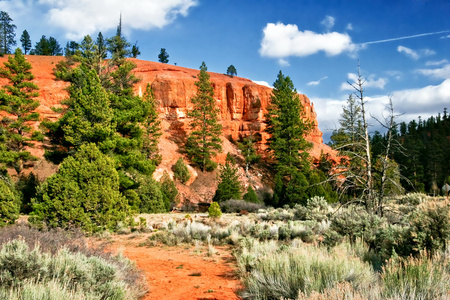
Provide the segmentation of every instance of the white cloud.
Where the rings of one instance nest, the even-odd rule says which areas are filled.
[[[399,110],[409,114],[414,113],[420,115],[421,112],[425,114],[433,114],[435,115],[450,103],[450,79],[446,79],[440,85],[430,85],[422,88],[397,91],[392,94],[392,97],[395,105]]]
[[[32,12],[36,10],[44,11],[45,15],[41,17],[41,22],[45,19],[49,26],[59,28],[65,31],[65,34],[68,39],[78,40],[88,34],[95,34],[99,31],[108,31],[117,27],[120,14],[122,14],[122,23],[125,31],[133,29],[137,29],[148,30],[154,28],[161,28],[171,23],[179,16],[186,16],[190,8],[197,4],[197,0],[167,0],[163,1],[155,0],[129,0],[125,1],[121,0],[40,0],[36,1],[28,0],[16,0],[12,1],[0,1],[0,6],[3,10],[5,6],[20,14],[21,7],[25,7]]]
[[[427,118],[433,115],[436,116],[444,107],[448,107],[450,100],[450,79],[446,79],[441,84],[426,86],[421,88],[396,91],[389,95],[393,101],[395,114],[401,115],[397,121],[404,121],[408,122],[419,117]],[[325,143],[328,140],[333,130],[339,128],[339,119],[342,112],[342,108],[346,103],[347,96],[343,96],[339,99],[310,97],[313,103],[318,117],[319,127],[324,134]],[[380,120],[383,120],[383,116],[387,116],[388,112],[386,108],[389,98],[389,96],[383,95],[378,96],[366,96],[368,114],[375,117]],[[371,130],[383,130],[374,119],[368,119],[373,126]]]
[[[346,30],[350,30],[349,31],[353,30],[353,26],[352,23],[348,23],[346,27]]]
[[[428,61],[424,64],[427,66],[437,66],[441,65],[446,64],[449,62],[447,59],[443,59],[439,61]]]
[[[327,76],[324,77],[316,81],[311,81],[306,84],[310,86],[315,86],[319,85],[321,81],[326,79],[329,77]]]
[[[407,56],[415,60],[419,59],[420,58],[419,54],[415,51],[409,48],[402,46],[398,46],[397,50],[399,53],[403,53]]]
[[[273,88],[273,86],[271,86],[268,82],[264,81],[257,81],[253,80],[252,82],[253,82],[259,85],[265,86],[271,88]]]
[[[434,50],[430,49],[422,49],[421,52],[422,55],[427,56],[431,56],[436,54],[436,52]]]
[[[323,25],[326,29],[327,31],[331,30],[334,26],[335,22],[335,18],[331,16],[327,15],[324,19],[324,20],[321,21],[321,25]]]
[[[356,50],[356,45],[352,43],[350,36],[345,33],[331,32],[322,34],[309,31],[299,31],[297,25],[290,24],[286,25],[279,23],[268,23],[263,30],[264,35],[261,43],[260,54],[265,57],[282,58],[293,56],[297,56],[302,57],[312,55],[321,51],[325,52],[327,55],[332,56],[340,54],[344,52],[350,52]]]
[[[387,75],[392,77],[398,80],[402,78],[403,73],[401,71],[395,70],[389,70],[385,72]]]
[[[375,75],[372,75],[366,78],[365,77],[364,86],[366,88],[373,88],[384,89],[384,88],[388,81],[389,80],[385,78],[381,78],[375,79]],[[345,82],[341,84],[341,90],[354,90],[354,88],[348,83],[356,83],[358,78],[357,74],[352,73],[348,73],[348,82]]]
[[[283,67],[289,67],[290,65],[289,61],[288,61],[284,59],[280,58],[278,61],[279,65]]]
[[[443,39],[450,38],[450,35],[448,35],[440,37],[440,39]]]
[[[417,72],[423,75],[431,77],[437,79],[450,79],[450,64],[447,64],[443,66],[443,67],[435,69],[418,69]]]

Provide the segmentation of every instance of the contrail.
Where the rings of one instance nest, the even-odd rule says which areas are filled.
[[[447,30],[443,31],[435,32],[419,34],[410,36],[401,37],[388,39],[375,41],[362,43],[359,45],[365,45],[381,43],[394,41],[408,39],[425,36],[434,35],[439,34],[446,33],[450,32],[450,30]]]

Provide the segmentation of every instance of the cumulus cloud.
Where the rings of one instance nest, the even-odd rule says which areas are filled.
[[[393,101],[395,114],[401,115],[397,121],[404,121],[408,122],[419,117],[426,118],[435,115],[448,105],[450,98],[450,79],[446,79],[441,83],[437,85],[431,85],[420,88],[394,91],[390,96],[385,95],[375,96],[365,96],[367,106],[368,114],[382,121],[383,117],[388,115],[387,106],[390,97]],[[347,96],[343,96],[339,99],[310,97],[314,105],[318,118],[319,127],[324,134],[325,143],[328,140],[333,130],[339,128],[339,120],[343,107],[346,103]],[[383,130],[375,120],[369,118],[369,122],[374,126],[370,130]]]
[[[388,81],[389,80],[385,78],[381,78],[375,79],[375,75],[372,75],[367,78],[365,78],[364,85],[365,88],[373,88],[384,89],[384,88]],[[358,79],[358,75],[354,73],[348,73],[348,82],[345,82],[341,84],[341,90],[354,90],[354,89],[351,85],[351,84],[356,83]]]
[[[352,43],[350,36],[346,33],[330,32],[321,34],[306,30],[301,32],[296,25],[279,23],[268,23],[263,30],[263,38],[261,44],[260,53],[262,56],[276,58],[283,58],[291,56],[297,56],[302,57],[312,55],[321,51],[325,52],[327,55],[332,56],[346,52],[350,52],[356,50],[356,45]]]
[[[316,81],[311,81],[307,83],[307,85],[312,86],[316,86],[320,84],[321,82],[322,81],[328,78],[328,76],[326,76]]]
[[[120,14],[122,14],[122,23],[125,30],[137,29],[148,30],[154,28],[161,28],[171,23],[179,16],[186,16],[190,8],[197,4],[197,0],[167,0],[163,1],[153,0],[129,0],[125,1],[121,0],[36,0],[16,0],[12,1],[7,1],[9,8],[15,11],[20,12],[21,7],[26,6],[30,9],[42,11],[45,15],[41,16],[42,20],[46,20],[50,26],[64,30],[67,38],[76,40],[80,39],[87,34],[94,34],[100,31],[108,31],[117,27]],[[5,1],[0,1],[3,7]]]
[[[283,67],[287,67],[290,66],[289,60],[288,62],[286,59],[280,58],[278,61],[279,65]]]
[[[432,69],[418,69],[417,72],[423,75],[431,77],[437,79],[450,79],[450,64],[446,64],[440,68]]]
[[[335,18],[331,16],[328,15],[324,18],[325,19],[321,21],[321,25],[323,25],[327,31],[331,30],[334,26],[335,22]]]
[[[411,58],[415,60],[418,60],[420,57],[420,55],[415,51],[409,48],[402,46],[398,46],[397,51],[400,53],[402,53]]]
[[[259,85],[265,86],[271,88],[273,88],[273,86],[271,86],[268,82],[264,81],[257,81],[253,80],[253,82]]]
[[[348,23],[346,27],[346,30],[350,30],[349,31],[353,30],[353,26],[352,23]]]

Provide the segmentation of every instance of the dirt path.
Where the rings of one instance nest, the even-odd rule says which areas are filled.
[[[195,300],[208,299],[226,300],[241,299],[236,293],[240,287],[240,283],[233,271],[234,267],[233,257],[227,248],[216,247],[215,253],[210,257],[207,256],[207,247],[191,247],[185,246],[169,247],[165,246],[155,247],[146,247],[139,246],[139,240],[132,241],[122,238],[118,241],[114,242],[113,247],[122,251],[125,256],[136,262],[138,268],[143,270],[149,286],[149,293],[142,299],[145,300],[155,299],[162,300],[168,299],[173,300],[181,299],[186,300],[197,299]]]

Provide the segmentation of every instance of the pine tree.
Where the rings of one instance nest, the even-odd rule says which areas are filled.
[[[245,160],[245,168],[246,176],[249,177],[248,173],[250,165],[259,161],[261,157],[261,156],[257,154],[255,146],[256,142],[255,137],[251,134],[242,139],[242,141],[238,143],[238,146]]]
[[[45,225],[51,228],[59,228],[68,229],[74,227],[79,227],[88,232],[95,232],[103,230],[115,230],[119,222],[124,222],[130,211],[126,198],[119,192],[119,177],[113,160],[101,152],[93,143],[82,145],[76,154],[65,159],[60,166],[58,172],[47,179],[37,196],[33,205],[33,211],[30,217],[30,222],[41,226]]]
[[[30,36],[26,29],[24,30],[20,39],[20,41],[22,45],[23,51],[24,49],[24,54],[27,55],[27,53],[31,50],[32,46]]]
[[[131,71],[137,66],[135,64],[127,59],[131,54],[130,45],[122,34],[122,24],[121,17],[117,28],[116,35],[107,40],[108,50],[111,54],[111,58],[109,61],[109,67],[112,71],[109,73],[110,79],[110,87],[107,88],[112,92],[118,95],[131,95],[133,92],[133,85],[140,81]]]
[[[160,53],[158,56],[159,62],[164,63],[168,63],[169,61],[169,54],[167,53],[165,48],[161,48]]]
[[[0,47],[0,54],[2,55],[11,53],[12,47],[16,45],[15,37],[15,33],[16,25],[12,24],[11,22],[13,21],[10,17],[8,13],[4,11],[0,11],[0,40],[1,38]]]
[[[242,195],[241,191],[242,187],[239,181],[238,168],[234,166],[231,160],[227,158],[225,165],[221,166],[219,178],[219,183],[213,199],[214,202],[220,202],[232,199],[241,199],[241,195]]]
[[[33,130],[29,123],[31,121],[39,121],[39,114],[34,111],[39,105],[39,101],[33,99],[38,96],[38,86],[31,81],[35,78],[31,72],[32,66],[25,58],[21,50],[17,48],[14,55],[9,57],[7,62],[4,63],[4,68],[0,68],[0,77],[9,80],[9,84],[4,86],[0,93],[0,111],[6,113],[6,116],[1,117],[0,127],[3,134],[0,143],[4,143],[2,159],[1,163],[14,167],[15,170],[19,176],[25,163],[37,159],[26,149],[33,146],[32,141],[41,140],[43,136],[38,132]]]
[[[209,80],[210,76],[207,72],[206,64],[203,62],[200,68],[200,72],[198,76],[198,80],[195,84],[197,87],[197,94],[191,100],[194,108],[187,113],[191,120],[189,125],[192,130],[187,139],[186,148],[187,153],[192,162],[198,166],[202,171],[214,169],[215,167],[212,157],[218,151],[222,150],[220,136],[222,127],[218,122],[218,115],[220,111],[216,106],[213,97],[214,93],[213,88]]]
[[[36,55],[53,56],[57,56],[62,55],[62,49],[58,42],[54,37],[49,37],[48,40],[44,34],[36,44],[35,47],[30,54]]]
[[[147,84],[146,90],[143,96],[143,100],[148,106],[148,114],[146,118],[143,123],[144,129],[144,142],[143,149],[146,154],[147,159],[151,160],[157,164],[161,161],[161,156],[159,153],[158,146],[159,138],[162,134],[160,126],[161,120],[160,122],[153,93],[150,84]]]
[[[301,203],[306,201],[304,193],[308,185],[305,175],[302,172],[308,173],[310,164],[307,150],[311,145],[305,140],[305,135],[310,129],[310,125],[304,114],[304,109],[298,95],[290,78],[283,75],[280,71],[274,85],[273,94],[266,118],[268,125],[266,131],[271,135],[268,141],[268,149],[270,150],[275,167],[276,172],[273,205],[279,205]]]
[[[233,66],[235,65],[230,65],[227,69],[227,75],[228,75],[232,77],[237,75],[237,71],[235,67]]]

